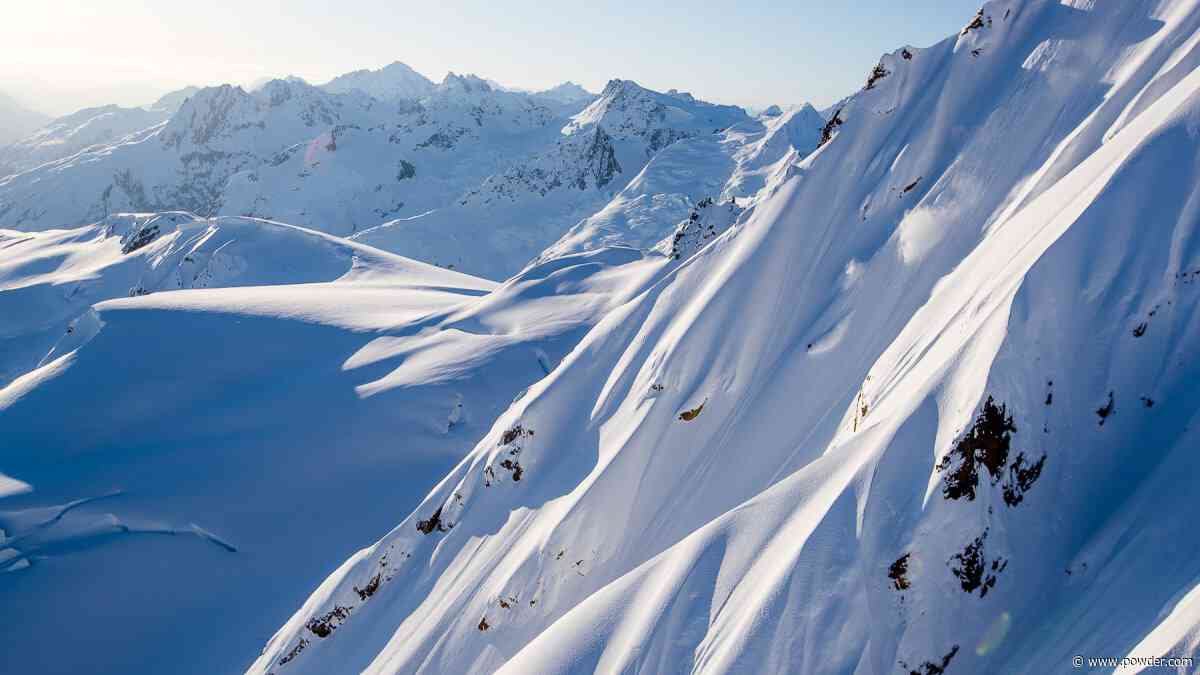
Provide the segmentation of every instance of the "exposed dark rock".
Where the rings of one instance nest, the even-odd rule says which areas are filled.
[[[514,427],[504,432],[501,438],[501,445],[509,445],[522,436],[526,434],[526,430],[519,424]],[[529,435],[532,435],[532,431],[528,431]]]
[[[840,107],[827,122],[822,129],[821,136],[816,148],[820,148],[830,140],[836,128],[844,123],[840,116],[842,110]]]
[[[363,602],[373,595],[379,588],[381,582],[381,578],[379,574],[375,574],[361,590],[355,585],[353,589]],[[386,561],[381,564],[386,565]]]
[[[156,239],[160,232],[158,224],[150,224],[141,227],[130,234],[128,238],[122,245],[121,250],[122,254],[128,254],[146,246]]]
[[[892,580],[894,588],[899,591],[905,590],[911,587],[911,583],[907,576],[908,570],[908,564],[911,553],[905,553],[889,566],[888,578]]]
[[[1115,412],[1114,391],[1110,391],[1108,394],[1108,399],[1106,404],[1095,411],[1100,419],[1098,425],[1103,426],[1108,417],[1116,413]]]
[[[867,90],[873,89],[875,84],[877,82],[890,74],[881,63],[877,63],[874,67],[869,75],[864,89]]]
[[[983,533],[966,546],[963,551],[952,556],[948,563],[954,576],[959,579],[963,591],[970,594],[979,589],[981,598],[986,596],[988,591],[995,586],[998,574],[1006,568],[1007,560],[1000,558],[989,560],[986,556],[984,548],[988,532],[985,528]]]
[[[420,521],[416,524],[416,528],[423,533],[428,535],[434,531],[445,532],[449,528],[441,521],[442,508],[440,505],[429,519]]]
[[[959,645],[955,644],[948,653],[941,658],[940,662],[936,663],[929,661],[924,662],[915,668],[911,668],[903,662],[900,662],[901,668],[909,671],[909,675],[942,675],[949,664],[959,650]]]
[[[679,415],[679,419],[683,421],[691,421],[698,417],[702,411],[706,403],[701,403],[698,407],[685,411]]]
[[[1046,460],[1045,454],[1035,462],[1027,465],[1024,453],[1019,453],[1014,462],[1010,465],[1008,477],[1003,488],[1003,497],[1007,506],[1014,507],[1021,503],[1025,494],[1039,477]]]
[[[415,166],[412,163],[402,159],[399,164],[396,180],[401,181],[414,178],[416,174]]]
[[[322,616],[311,619],[307,622],[306,627],[315,635],[322,638],[328,637],[343,622],[349,617],[352,608],[338,605],[335,605],[334,609]]]
[[[973,30],[985,27],[984,9],[980,8],[971,22],[961,31],[961,35],[966,35]]]
[[[947,499],[975,499],[979,478],[980,467],[990,475],[990,481],[994,486],[1000,479],[1008,459],[1012,432],[1016,432],[1016,428],[1004,405],[997,406],[990,395],[972,428],[956,442],[955,446],[935,467],[938,471],[946,473],[943,488],[943,496]]]
[[[308,639],[301,637],[298,643],[276,662],[281,666],[285,665],[296,658],[309,644]]]
[[[617,160],[611,138],[603,129],[598,126],[590,144],[586,147],[583,158],[584,163],[583,170],[584,174],[590,174],[597,188],[607,185],[622,170]],[[582,173],[578,178],[580,190],[586,189],[586,179]]]
[[[509,471],[512,475],[512,477],[515,482],[519,482],[523,474],[523,469],[519,463],[513,460],[505,459],[500,464],[501,467]]]

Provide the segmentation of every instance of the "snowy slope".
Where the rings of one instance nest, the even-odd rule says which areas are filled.
[[[56,119],[28,135],[0,148],[0,177],[34,168],[45,163],[69,157],[94,146],[106,146],[150,135],[178,109],[188,97],[199,90],[194,87],[188,87],[165,95],[150,106],[129,108],[113,105],[84,109]]]
[[[69,351],[92,336],[95,318],[89,307],[109,299],[138,296],[166,290],[334,281],[358,267],[400,269],[417,263],[399,263],[394,256],[317,233],[269,221],[228,217],[204,220],[183,211],[154,214],[118,214],[94,225],[74,229],[27,233],[0,229],[0,305],[6,318],[0,336],[0,384],[6,384],[18,376]]]
[[[0,387],[0,602],[23,613],[0,634],[0,671],[42,673],[231,672],[245,667],[270,632],[325,574],[366,539],[378,537],[470,449],[511,402],[558,363],[605,313],[660,277],[666,265],[629,249],[611,249],[562,258],[500,285],[406,259],[314,231],[247,218],[198,219],[185,212],[115,217],[94,227],[33,233],[3,232],[0,295],[5,323],[4,361],[29,353],[31,370]]]
[[[500,416],[489,433],[391,534],[347,560],[272,638],[249,672],[789,672],[1064,672],[1073,654],[1150,656],[1194,652],[1200,561],[1191,532],[1190,486],[1196,481],[1200,264],[1196,212],[1200,141],[1199,2],[1068,4],[1008,1],[991,3],[958,34],[925,50],[906,48],[884,56],[868,86],[831,117],[821,148],[768,178],[768,193],[747,216],[597,325],[559,367]]]

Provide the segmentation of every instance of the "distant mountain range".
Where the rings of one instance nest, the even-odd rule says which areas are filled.
[[[766,134],[769,126],[736,107],[708,104],[680,92],[657,93],[629,81],[613,80],[598,97],[569,82],[541,93],[497,89],[479,76],[450,74],[437,85],[400,62],[375,70],[357,70],[315,87],[296,77],[270,81],[251,91],[228,85],[178,92],[147,108],[103,107],[66,116],[0,151],[0,163],[15,173],[0,179],[0,225],[23,230],[83,225],[114,213],[183,210],[202,216],[235,215],[284,221],[363,241],[390,251],[496,279],[511,276],[624,189],[659,152],[682,140],[694,145],[727,137],[731,143],[709,143],[707,153],[724,156],[682,194],[685,201],[719,196],[737,164],[731,154],[751,137]],[[774,160],[791,147],[803,152],[813,148],[821,120],[811,110],[791,122],[788,144],[768,146]],[[640,223],[637,242],[652,245],[676,227],[680,207]]]
[[[49,116],[30,110],[11,97],[0,91],[0,146],[19,140],[50,121]],[[0,167],[4,166],[3,159],[0,159]],[[4,168],[0,168],[2,174]]]

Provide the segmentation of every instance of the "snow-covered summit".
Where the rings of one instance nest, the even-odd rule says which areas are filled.
[[[749,116],[740,107],[712,104],[694,99],[690,94],[662,93],[643,88],[633,81],[614,79],[609,82],[597,99],[571,118],[570,123],[564,127],[563,133],[569,135],[594,126],[601,126],[617,140],[640,140],[648,156],[682,138],[718,131],[736,123],[748,120]]]
[[[534,92],[534,95],[544,98],[554,100],[560,103],[569,104],[588,102],[596,98],[596,95],[588,91],[582,86],[570,81],[567,81],[548,89]]]
[[[397,61],[376,70],[363,69],[337,76],[320,87],[332,93],[342,93],[357,89],[381,100],[386,100],[398,98],[419,99],[431,93],[435,86],[433,82],[404,63]]]
[[[452,71],[447,73],[442,82],[436,88],[446,94],[487,94],[496,90],[487,80],[474,74],[457,74]]]

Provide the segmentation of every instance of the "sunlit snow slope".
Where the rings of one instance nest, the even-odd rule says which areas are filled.
[[[0,605],[21,613],[0,632],[0,671],[16,673],[216,673],[240,671],[311,588],[354,549],[386,532],[470,449],[523,390],[546,375],[605,313],[663,273],[666,258],[645,259],[633,249],[606,249],[558,259],[499,285],[306,229],[249,218],[200,219],[185,213],[118,215],[94,226],[32,233],[0,231],[0,309],[5,380],[0,383]]]
[[[604,318],[557,368],[500,416],[486,436],[391,534],[348,559],[267,643],[253,673],[654,673],[669,672],[878,673],[1065,672],[1073,654],[1150,656],[1196,652],[1195,589],[1200,580],[1192,488],[1200,478],[1200,358],[1200,239],[1196,230],[1200,204],[1200,2],[994,2],[955,35],[927,49],[903,48],[884,56],[863,90],[832,116],[818,151],[771,174],[768,197],[666,276]]]

